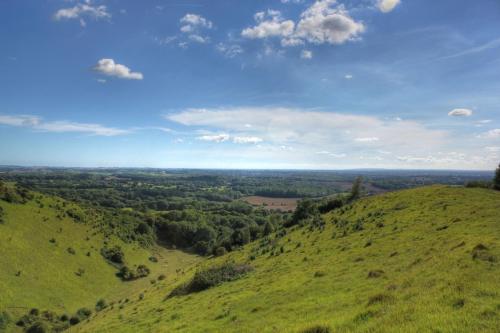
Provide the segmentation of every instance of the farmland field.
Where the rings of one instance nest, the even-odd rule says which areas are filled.
[[[295,210],[297,203],[300,199],[298,198],[273,198],[261,196],[247,196],[240,199],[254,206],[261,206],[266,209],[271,210],[277,210],[286,212]]]

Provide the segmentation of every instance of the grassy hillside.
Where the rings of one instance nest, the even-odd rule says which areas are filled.
[[[158,248],[146,249],[134,244],[127,244],[115,238],[107,238],[100,233],[91,219],[96,217],[89,216],[79,207],[55,197],[41,195],[35,193],[33,198],[24,203],[11,203],[0,199],[0,208],[2,215],[0,226],[0,312],[7,311],[13,320],[26,313],[31,308],[54,311],[59,314],[75,312],[78,308],[85,307],[93,308],[97,300],[101,298],[111,301],[140,290],[152,284],[149,279],[156,279],[160,273],[168,276],[177,275],[176,270],[189,266],[200,259],[181,252]],[[121,247],[125,255],[126,264],[131,267],[144,263],[152,270],[149,277],[130,282],[123,282],[115,275],[117,269],[106,261],[100,253],[101,248],[106,245],[110,247],[116,245]],[[153,256],[159,259],[155,264],[148,259]]]
[[[140,298],[138,294],[130,296],[131,301],[99,313],[86,322],[72,328],[72,332],[378,332],[500,332],[500,193],[488,190],[434,186],[380,195],[360,200],[350,207],[345,207],[324,216],[324,225],[318,222],[316,226],[295,227],[285,235],[250,244],[240,251],[201,263],[205,267],[231,260],[252,265],[254,270],[241,278],[207,290],[183,296],[165,297],[181,282],[189,281],[195,270],[190,271],[178,282],[165,281],[148,288]],[[305,331],[318,325],[327,327],[331,330]]]

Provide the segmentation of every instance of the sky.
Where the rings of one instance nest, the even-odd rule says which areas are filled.
[[[396,169],[494,169],[500,161],[500,0],[251,0],[143,0],[2,0],[0,7],[0,165],[100,167],[311,169],[387,168]]]

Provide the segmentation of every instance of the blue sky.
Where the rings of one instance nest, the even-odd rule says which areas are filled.
[[[233,0],[191,1],[45,0],[33,1],[5,0],[0,6],[0,164],[64,166],[339,169],[358,168],[493,169],[500,160],[500,3],[496,0],[467,1],[463,0],[297,0],[237,1]]]

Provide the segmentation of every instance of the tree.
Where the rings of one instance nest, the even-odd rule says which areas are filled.
[[[500,190],[500,164],[499,166],[496,170],[495,175],[493,182],[493,186],[495,190]]]
[[[349,199],[351,200],[355,200],[359,198],[361,194],[361,190],[363,178],[360,176],[356,178],[352,186],[351,193]]]

